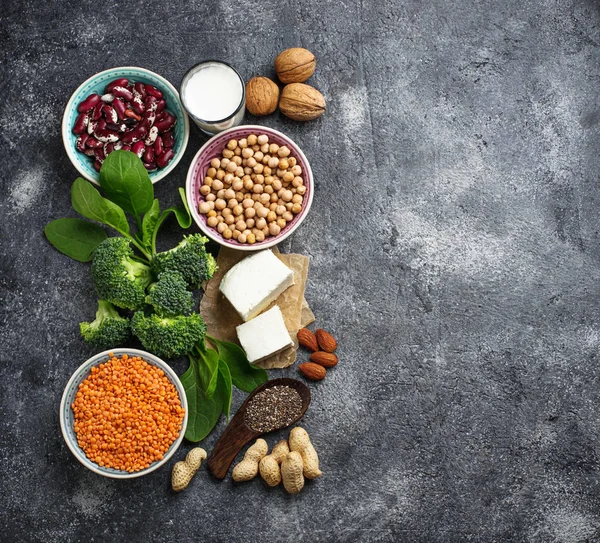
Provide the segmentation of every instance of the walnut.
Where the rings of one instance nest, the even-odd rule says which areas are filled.
[[[285,86],[282,92],[279,104],[280,111],[286,116],[294,120],[301,121],[306,121],[315,119],[322,115],[326,107],[325,100],[322,94],[316,89],[308,85],[301,83],[293,83]]]
[[[314,55],[306,49],[302,48],[290,48],[279,54],[275,60],[275,69],[280,80],[283,84],[294,83],[301,83],[307,80],[314,73],[316,65],[316,60]]]
[[[277,107],[280,92],[276,83],[265,77],[260,76],[250,79],[246,85],[246,107],[253,115],[260,116],[267,115],[274,112]]]

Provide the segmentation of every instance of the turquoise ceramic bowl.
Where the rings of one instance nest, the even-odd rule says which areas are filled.
[[[75,144],[77,136],[71,132],[78,113],[77,108],[81,101],[91,94],[96,93],[102,95],[107,84],[117,78],[125,77],[132,81],[139,81],[153,85],[163,92],[167,103],[167,109],[177,117],[177,122],[174,133],[175,141],[174,149],[175,155],[166,167],[149,173],[150,179],[155,183],[170,173],[175,167],[183,156],[188,142],[190,129],[188,117],[181,103],[178,91],[166,79],[155,73],[146,69],[138,67],[120,67],[106,70],[91,77],[78,87],[69,100],[65,109],[62,125],[62,132],[63,142],[67,153],[72,163],[82,176],[92,182],[98,184],[99,176],[93,166],[93,160],[77,150]]]
[[[60,406],[60,423],[62,434],[67,445],[73,454],[84,466],[97,474],[116,479],[127,479],[139,477],[152,472],[164,464],[172,457],[183,441],[188,418],[188,406],[184,388],[179,379],[171,367],[159,358],[147,352],[135,349],[125,348],[118,348],[105,351],[93,356],[78,368],[70,379],[65,388]],[[81,382],[91,374],[91,368],[105,362],[110,358],[109,353],[119,356],[126,354],[133,356],[138,356],[150,364],[159,367],[176,387],[182,406],[185,410],[182,428],[178,437],[172,444],[162,460],[155,462],[145,469],[137,472],[131,473],[125,471],[102,467],[88,459],[83,450],[79,447],[74,429],[74,416],[71,407]]]

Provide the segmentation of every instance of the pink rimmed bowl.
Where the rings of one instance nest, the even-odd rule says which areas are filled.
[[[233,249],[245,251],[253,251],[265,249],[278,244],[292,234],[300,225],[308,214],[312,203],[314,192],[314,185],[312,172],[308,160],[297,144],[287,136],[276,130],[264,126],[254,125],[242,125],[225,130],[207,141],[195,156],[189,168],[186,183],[186,189],[187,201],[193,218],[200,229],[205,235],[219,244]],[[303,209],[280,232],[277,236],[266,237],[264,241],[251,244],[239,243],[233,239],[226,240],[215,228],[207,226],[207,216],[199,213],[198,206],[204,199],[199,190],[202,185],[212,158],[221,158],[221,153],[229,140],[246,138],[251,134],[266,134],[269,138],[269,143],[275,143],[280,146],[284,145],[288,147],[302,169],[302,176],[307,190],[304,196]]]

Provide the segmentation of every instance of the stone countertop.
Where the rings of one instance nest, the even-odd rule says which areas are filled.
[[[208,1],[123,3],[122,2],[6,2],[0,15],[1,251],[2,350],[0,356],[0,539],[9,542],[149,541],[166,542],[198,541],[565,542],[600,541],[600,375],[598,349],[600,342],[600,128],[600,10],[596,1],[397,0],[368,2]],[[311,83],[327,97],[327,113],[314,123],[295,123],[279,116],[246,119],[282,130],[298,142],[311,162],[316,180],[315,204],[305,223],[280,249],[312,256],[306,295],[321,326],[333,331],[339,340],[340,365],[322,382],[311,385],[314,400],[303,422],[319,451],[324,474],[295,498],[255,481],[241,485],[213,480],[203,468],[186,492],[175,496],[169,489],[170,468],[184,450],[163,469],[131,482],[104,479],[86,470],[72,456],[59,433],[58,410],[62,390],[74,369],[94,352],[78,338],[78,322],[92,318],[96,301],[86,266],[57,253],[42,236],[45,223],[71,215],[69,187],[77,175],[62,147],[60,127],[63,108],[71,93],[87,77],[110,66],[137,65],[156,71],[178,85],[187,68],[205,58],[229,60],[246,77],[272,74],[275,54],[290,46],[308,46],[319,60]],[[193,127],[187,153],[172,175],[155,186],[163,204],[175,203],[191,159],[204,140]],[[225,426],[224,420],[202,444],[209,452]],[[173,244],[181,233],[169,222],[162,243]],[[172,362],[179,375],[187,368],[184,359]],[[294,367],[271,375],[297,376]],[[235,392],[234,411],[246,395]]]

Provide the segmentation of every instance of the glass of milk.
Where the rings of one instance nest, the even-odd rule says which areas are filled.
[[[241,124],[245,111],[245,85],[239,73],[231,66],[224,62],[213,60],[208,60],[194,66],[185,75],[182,81],[180,90],[181,100],[187,112],[201,130],[210,135],[216,134],[224,130]]]

